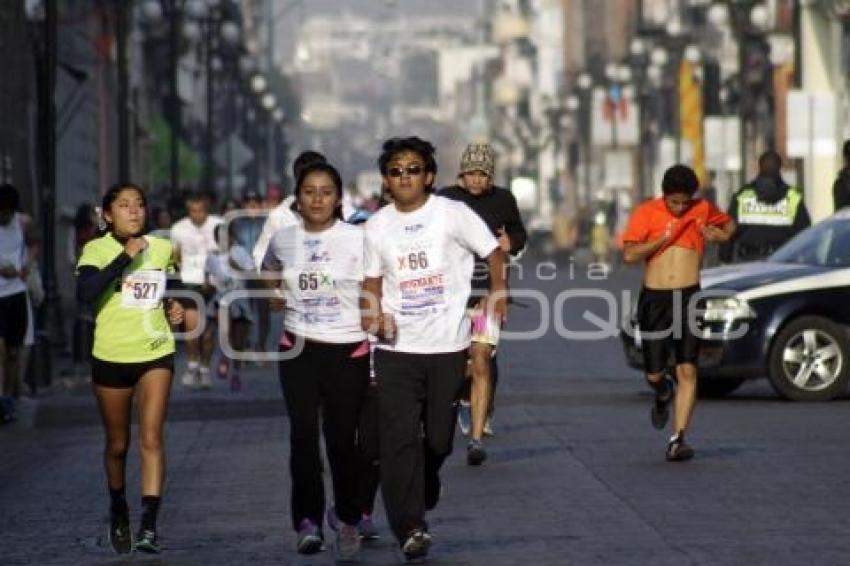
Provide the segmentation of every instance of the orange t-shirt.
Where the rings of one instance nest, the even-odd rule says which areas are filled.
[[[705,246],[705,240],[701,230],[706,226],[723,226],[732,219],[705,199],[695,199],[693,203],[681,217],[674,216],[667,207],[662,196],[642,203],[634,212],[622,237],[623,242],[642,243],[660,238],[669,228],[672,238],[652,256],[658,255],[672,245],[695,250],[702,254]]]

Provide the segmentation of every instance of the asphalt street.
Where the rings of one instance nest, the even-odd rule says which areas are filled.
[[[846,478],[850,458],[846,449],[847,397],[826,404],[796,404],[780,400],[764,381],[749,383],[726,399],[700,401],[689,439],[698,452],[692,462],[673,465],[664,461],[666,435],[649,426],[650,397],[638,373],[626,367],[617,337],[584,341],[561,335],[599,330],[611,310],[608,298],[585,296],[588,289],[610,291],[614,297],[639,285],[637,270],[619,271],[603,280],[589,280],[586,268],[570,264],[543,268],[541,281],[529,259],[524,276],[513,280],[521,302],[512,309],[508,329],[516,333],[533,331],[547,311],[552,322],[561,317],[560,333],[553,322],[532,340],[513,339],[503,343],[494,437],[486,443],[491,457],[480,469],[465,466],[464,439],[458,435],[455,452],[444,467],[444,497],[429,519],[434,538],[431,564],[712,564],[846,564],[850,555],[850,483]],[[167,428],[168,478],[160,524],[164,552],[158,557],[133,556],[128,562],[158,564],[332,564],[332,551],[307,560],[294,553],[295,535],[289,528],[287,447],[288,427],[275,370],[269,366],[249,369],[242,392],[231,393],[222,381],[210,392],[187,391],[175,383]],[[85,387],[63,392],[58,390],[22,404],[20,421],[0,429],[0,564],[120,564],[105,544],[107,503],[101,460],[102,433],[90,392]],[[383,538],[362,552],[362,564],[394,564],[401,557],[390,539],[382,510],[377,515]],[[139,477],[135,448],[128,466],[128,493],[136,524]]]

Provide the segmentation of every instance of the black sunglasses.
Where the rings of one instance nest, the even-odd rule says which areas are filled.
[[[398,166],[389,168],[387,172],[389,177],[397,178],[402,177],[405,172],[410,176],[417,176],[423,173],[424,169],[423,165],[419,164],[414,164],[403,167]]]

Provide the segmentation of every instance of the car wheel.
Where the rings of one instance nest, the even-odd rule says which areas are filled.
[[[746,379],[740,378],[719,378],[715,379],[700,379],[698,383],[698,395],[702,398],[721,398],[731,393],[743,384]]]
[[[769,378],[772,385],[779,394],[787,399],[798,401],[823,401],[832,399],[844,391],[850,376],[848,369],[850,362],[847,331],[841,326],[827,319],[816,316],[804,316],[792,321],[783,328],[774,340],[770,353],[769,364]]]

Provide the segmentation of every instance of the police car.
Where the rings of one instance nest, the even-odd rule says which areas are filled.
[[[803,401],[829,400],[844,392],[850,377],[850,209],[846,209],[796,235],[764,261],[724,266],[703,270],[700,283],[707,295],[699,305],[697,319],[704,339],[699,361],[701,394],[711,396],[723,395],[731,392],[747,379],[767,377],[776,391],[787,399]],[[640,332],[633,315],[621,334],[628,364],[640,370],[643,364],[640,346]]]

